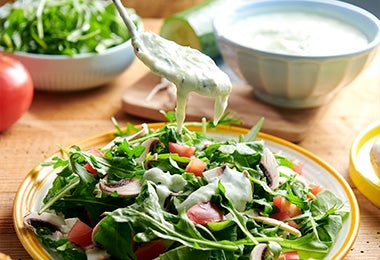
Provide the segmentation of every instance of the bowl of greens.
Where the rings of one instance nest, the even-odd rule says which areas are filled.
[[[87,89],[104,85],[113,80],[127,69],[133,61],[135,57],[129,33],[111,1],[71,0],[56,1],[50,0],[34,1],[30,0],[20,1],[6,4],[0,7],[0,52],[21,61],[30,72],[36,89],[54,91],[66,91]],[[142,30],[142,21],[133,9],[127,9],[137,28]]]

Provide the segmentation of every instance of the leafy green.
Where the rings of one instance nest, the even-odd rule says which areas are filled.
[[[87,258],[86,254],[77,248],[67,239],[63,239],[55,240],[48,238],[41,237],[41,241],[44,247],[48,248],[53,256],[65,259],[86,260]]]
[[[214,241],[204,238],[191,221],[182,214],[178,217],[173,217],[162,211],[158,201],[158,196],[154,188],[154,183],[146,182],[135,204],[131,205],[130,207],[118,209],[112,212],[108,213],[117,222],[126,222],[132,224],[137,230],[141,229],[145,231],[135,234],[135,240],[142,242],[146,242],[157,237],[176,241],[182,244],[196,249],[207,250],[215,249],[236,250],[239,248],[232,242],[228,241]],[[176,219],[175,223],[171,223],[173,218]]]
[[[7,52],[19,51],[31,53],[44,54],[54,54],[73,55],[87,53],[101,52],[111,47],[121,44],[130,38],[129,32],[125,27],[114,6],[111,1],[89,0],[41,0],[37,1],[33,0],[18,0],[15,2],[6,4],[0,8],[0,45]],[[142,23],[132,8],[127,10],[136,24]]]
[[[156,130],[148,130],[147,134],[132,138],[122,138],[140,129],[130,124],[124,130],[114,121],[117,139],[104,148],[98,148],[105,156],[74,146],[67,150],[62,148],[65,159],[56,157],[43,165],[52,167],[58,174],[44,199],[45,204],[40,211],[52,211],[67,218],[76,217],[93,227],[96,225],[93,240],[116,259],[135,259],[133,245],[144,245],[158,239],[169,242],[167,251],[160,255],[160,259],[176,259],[185,260],[194,258],[215,260],[232,259],[249,259],[250,252],[258,243],[267,243],[270,257],[277,257],[284,251],[297,251],[302,260],[307,258],[320,259],[328,253],[349,213],[349,206],[330,191],[326,190],[313,197],[309,196],[310,188],[293,175],[287,172],[281,173],[281,182],[278,188],[273,190],[268,187],[265,175],[259,167],[265,145],[264,140],[257,140],[257,134],[263,121],[259,121],[246,136],[225,140],[215,140],[207,135],[209,123],[204,120],[200,123],[186,123],[179,133],[175,123],[171,122]],[[194,156],[207,163],[207,170],[215,169],[231,169],[229,173],[224,172],[223,178],[210,180],[190,173],[186,168],[191,159],[169,152],[168,142],[174,142],[196,147]],[[195,224],[187,214],[188,208],[197,203],[198,198],[213,203],[221,212],[226,219],[216,222],[210,222],[205,225]],[[272,200],[277,196],[281,196],[287,201],[299,207],[302,213],[283,222],[292,221],[298,225],[297,232],[279,226],[277,222],[270,221],[272,215],[278,211]],[[141,180],[141,190],[136,197],[121,197],[117,192],[103,193],[98,182],[116,182],[132,178]],[[49,232],[42,228],[38,234],[43,243],[51,247],[65,259],[71,259],[69,255],[73,249],[83,250],[67,240],[64,233],[62,238],[55,241],[50,238]],[[283,155],[274,154],[278,164],[284,167],[293,168],[293,163]],[[157,138],[158,142],[152,146],[141,162],[141,156],[145,149],[143,143],[150,138]],[[240,199],[248,193],[249,197],[242,206],[237,206],[235,197],[230,195],[239,191]],[[188,129],[194,125],[201,126],[202,132],[194,132]],[[145,173],[156,167],[156,172],[150,180]],[[172,180],[180,181],[181,185],[173,185]],[[91,166],[96,172],[87,170]],[[190,205],[181,207],[190,201]]]
[[[132,246],[132,230],[128,222],[117,222],[111,217],[106,217],[101,221],[101,225],[99,225],[99,230],[95,233],[94,238],[95,241],[100,244],[107,248],[109,253],[115,257],[119,259],[135,259]]]
[[[210,259],[210,255],[211,253],[210,251],[206,251],[198,250],[188,247],[184,246],[180,246],[176,248],[165,253],[160,255],[160,260],[185,260],[189,259],[206,260]]]

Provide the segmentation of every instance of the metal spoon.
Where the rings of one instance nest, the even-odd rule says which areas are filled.
[[[232,85],[228,75],[221,70],[210,57],[195,49],[179,45],[173,41],[167,40],[152,32],[139,32],[127,12],[125,8],[119,0],[113,0],[114,3],[121,17],[129,30],[136,56],[148,67],[156,74],[165,78],[176,85],[177,91],[177,99],[176,116],[178,127],[180,130],[185,119],[185,115],[186,103],[188,94],[192,91],[205,96],[215,98],[214,113],[214,124],[216,124],[222,116],[227,106],[228,101],[228,97],[232,89]]]

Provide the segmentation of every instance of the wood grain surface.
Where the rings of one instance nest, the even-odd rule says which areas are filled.
[[[110,117],[115,117],[122,126],[128,122],[139,124],[146,120],[124,113],[122,106],[122,97],[126,91],[140,80],[147,74],[148,70],[140,61],[135,60],[131,67],[121,76],[106,86],[86,91],[66,93],[54,93],[37,91],[30,109],[19,121],[5,132],[0,133],[0,252],[10,255],[14,259],[31,259],[20,243],[14,230],[12,215],[14,198],[20,184],[31,169],[37,164],[58,149],[58,145],[69,145],[89,136],[113,129]],[[370,260],[380,259],[380,209],[376,207],[357,190],[350,181],[348,169],[350,148],[355,137],[368,125],[380,119],[380,61],[378,57],[375,62],[354,82],[344,89],[339,94],[325,109],[323,113],[318,119],[312,122],[306,135],[299,144],[329,163],[348,181],[357,197],[360,207],[361,224],[359,233],[355,243],[345,260],[362,259]],[[144,19],[145,28],[155,31],[159,30],[162,20],[156,19]],[[254,110],[251,114],[257,116]]]

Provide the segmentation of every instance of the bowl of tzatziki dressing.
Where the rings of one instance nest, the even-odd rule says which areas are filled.
[[[298,108],[316,107],[326,104],[344,87],[350,83],[372,62],[379,47],[380,39],[380,22],[376,16],[354,5],[334,0],[260,0],[256,1],[243,1],[228,4],[214,19],[214,31],[223,59],[232,70],[252,87],[257,98],[276,106]]]

